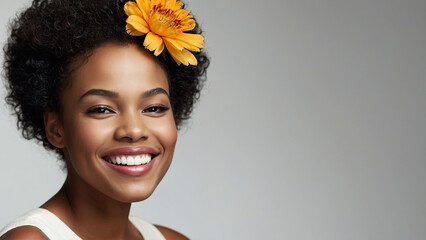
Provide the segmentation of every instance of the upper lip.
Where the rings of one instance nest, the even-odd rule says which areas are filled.
[[[105,155],[104,153],[103,158],[108,157],[115,156],[119,156],[136,155],[149,154],[153,155],[157,155],[160,153],[154,149],[150,147],[140,146],[142,147],[132,147],[118,148],[108,151]]]

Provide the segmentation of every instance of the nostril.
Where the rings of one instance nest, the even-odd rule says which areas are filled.
[[[119,138],[119,140],[129,142],[135,142],[148,139],[148,137],[144,135],[140,137],[124,136]]]
[[[114,135],[115,139],[119,140],[120,141],[133,142],[142,140],[146,140],[148,137],[146,129],[133,124],[125,124],[123,125],[118,127],[115,132]]]

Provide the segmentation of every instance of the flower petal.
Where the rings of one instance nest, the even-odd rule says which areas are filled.
[[[144,20],[148,22],[149,18],[148,14],[149,14],[151,0],[136,0],[136,4],[138,5],[140,10],[142,14],[141,16]]]
[[[132,25],[128,24],[126,26],[126,30],[129,35],[136,36],[141,36],[145,34],[146,33],[142,33],[136,30]]]
[[[178,36],[172,39],[174,41],[185,49],[192,51],[194,51],[199,52],[200,50],[201,49],[191,44],[189,44],[186,42],[179,39]]]
[[[154,53],[155,56],[157,56],[162,53],[165,47],[164,41],[162,41],[160,46],[158,47]]]
[[[193,19],[189,19],[182,22],[182,24],[181,31],[186,32],[186,31],[190,31],[194,29],[196,25],[195,21]]]
[[[181,9],[182,5],[183,5],[181,1],[172,0],[168,0],[168,1],[162,1],[162,3],[166,2],[165,3],[164,5],[163,3],[164,8],[170,9],[174,11]]]
[[[184,4],[180,1],[177,1],[175,5],[175,6],[174,10],[181,9],[183,5]]]
[[[199,49],[200,48],[204,48],[203,44],[204,40],[204,38],[202,35],[198,34],[185,33],[181,33],[174,37],[177,39],[181,41],[180,43],[188,49],[192,51],[196,51],[197,50],[192,50],[181,43],[181,42],[185,42],[187,44],[195,47]]]
[[[165,38],[163,38],[165,44],[167,49],[168,50],[170,54],[173,58],[178,64],[178,65],[183,64],[187,66],[188,65],[188,61],[186,60],[185,55],[181,52],[183,51],[178,50],[173,44],[169,42],[169,39]]]
[[[177,9],[176,11],[175,9],[176,15],[178,20],[184,20],[188,18],[188,19],[193,17],[190,14],[189,16],[190,12],[190,11],[182,9]]]
[[[192,65],[196,66],[198,64],[197,60],[193,54],[189,51],[185,49],[182,52],[190,65]]]
[[[166,40],[178,50],[181,51],[185,48],[175,39],[167,37],[163,37],[164,40]]]
[[[149,32],[145,38],[144,43],[143,43],[145,47],[151,51],[155,51],[154,55],[157,56],[161,53],[164,48],[163,39],[159,36],[151,32]]]
[[[142,12],[140,10],[138,6],[135,2],[129,1],[125,3],[124,10],[127,16],[135,15],[142,16]]]
[[[130,25],[136,30],[144,34],[148,33],[150,31],[147,22],[145,21],[140,17],[135,15],[132,15],[127,18],[126,22]]]

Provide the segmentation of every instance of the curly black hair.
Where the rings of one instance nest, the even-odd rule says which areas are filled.
[[[60,112],[59,97],[60,92],[67,83],[76,61],[83,64],[95,49],[107,43],[127,44],[132,43],[141,46],[145,37],[134,37],[127,34],[125,29],[127,17],[123,9],[125,0],[34,0],[31,6],[22,12],[11,24],[11,34],[4,48],[4,72],[8,94],[5,100],[12,108],[17,117],[17,125],[25,139],[35,139],[47,149],[56,151],[63,158],[63,153],[49,142],[46,136],[43,116],[43,112],[47,109]],[[208,57],[203,51],[193,53],[198,61],[198,66],[178,66],[171,56],[166,52],[157,58],[167,74],[170,88],[170,98],[176,124],[178,128],[190,117],[194,104],[198,99],[205,77],[209,61]],[[198,24],[190,33],[202,33]]]

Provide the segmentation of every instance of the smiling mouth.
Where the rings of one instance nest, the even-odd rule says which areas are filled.
[[[152,161],[152,159],[156,157],[156,155],[150,154],[142,154],[138,155],[125,155],[108,157],[104,157],[103,159],[108,162],[115,165],[126,166],[132,166],[143,165],[147,164]]]

